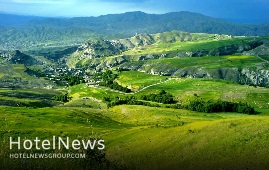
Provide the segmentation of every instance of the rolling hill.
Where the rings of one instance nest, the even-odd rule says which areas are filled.
[[[266,58],[269,45],[268,37],[240,37],[227,35],[191,33],[176,31],[162,33],[154,34],[138,34],[130,38],[107,41],[109,40],[90,41],[79,47],[77,51],[67,57],[67,65],[72,68],[82,68],[87,69],[89,73],[103,71],[112,68],[122,70],[132,70],[149,73],[149,74],[171,76],[181,77],[204,78],[223,79],[243,84],[255,85],[268,87],[268,62]]]
[[[83,169],[235,169],[268,169],[269,141],[268,129],[269,117],[269,37],[255,35],[268,35],[268,25],[248,25],[236,24],[194,13],[184,12],[156,15],[139,12],[84,18],[15,18],[19,25],[11,20],[1,27],[0,46],[0,159],[1,169]],[[95,149],[68,150],[64,149],[37,150],[11,149],[8,138],[39,139],[52,141],[52,136],[58,136],[64,139],[104,139],[106,148],[100,152]],[[57,153],[87,154],[84,159],[11,159],[9,153]]]

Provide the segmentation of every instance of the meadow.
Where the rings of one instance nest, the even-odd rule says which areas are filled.
[[[250,116],[241,114],[229,113],[205,114],[183,110],[179,110],[159,108],[150,108],[143,106],[127,106],[126,105],[113,107],[108,110],[74,107],[60,107],[35,109],[27,108],[21,108],[1,107],[1,137],[3,140],[1,143],[1,156],[6,158],[1,161],[8,161],[14,168],[14,163],[7,158],[9,152],[7,148],[9,136],[15,137],[19,136],[23,138],[32,139],[36,136],[40,136],[43,139],[51,139],[52,135],[79,139],[93,137],[104,139],[106,147],[105,151],[107,159],[112,162],[116,162],[118,166],[130,169],[173,169],[177,168],[190,169],[199,169],[201,165],[206,169],[226,168],[229,169],[264,169],[268,168],[268,131],[269,115],[258,115]],[[73,160],[59,161],[64,164],[60,166],[58,161],[43,160],[43,161],[38,160],[37,165],[51,165],[54,167],[64,167],[72,169],[78,163]],[[21,166],[21,162],[16,163]]]
[[[256,87],[245,85],[241,85],[222,80],[202,79],[185,79],[173,78],[161,84],[156,84],[134,94],[122,94],[103,88],[90,88],[83,85],[74,86],[71,90],[73,96],[79,98],[87,96],[89,101],[91,96],[98,99],[102,104],[102,96],[107,95],[111,96],[140,95],[159,91],[163,89],[171,93],[180,102],[187,102],[195,97],[194,93],[205,100],[221,100],[237,102],[246,102],[253,106],[259,113],[253,116],[235,113],[212,113],[208,114],[184,110],[177,110],[166,108],[159,108],[142,106],[122,105],[109,108],[104,115],[121,124],[121,128],[101,136],[107,141],[107,148],[106,152],[109,160],[119,162],[123,166],[132,169],[175,169],[175,167],[185,169],[199,169],[202,165],[204,169],[216,169],[221,168],[226,169],[267,169],[269,165],[267,162],[269,150],[268,145],[268,136],[269,106],[268,100],[269,88]],[[141,84],[141,79],[135,82],[137,72],[122,72],[117,80],[120,83],[130,79],[130,82]],[[151,83],[156,83],[156,78],[159,77],[163,81],[163,76],[156,76],[152,76]],[[145,79],[143,83],[149,83],[150,79],[145,78],[149,75],[144,75]]]

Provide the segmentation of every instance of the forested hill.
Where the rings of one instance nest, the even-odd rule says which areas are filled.
[[[136,33],[156,33],[177,30],[189,32],[196,32],[209,33],[224,34],[239,35],[252,36],[256,36],[269,35],[269,25],[264,24],[260,25],[242,24],[229,22],[224,20],[205,16],[201,14],[189,12],[173,12],[159,15],[155,14],[149,14],[141,12],[129,12],[122,14],[114,14],[106,15],[98,17],[84,18],[73,18],[68,21],[77,25],[82,25],[84,24],[93,30],[108,34],[114,33],[115,34],[122,34],[130,36]]]
[[[18,49],[20,45],[31,44],[31,46],[36,46],[42,44],[65,42],[65,44],[70,45],[77,42],[80,43],[92,37],[97,37],[102,35],[106,38],[111,39],[128,37],[138,33],[156,33],[175,30],[190,32],[198,32],[220,34],[242,35],[249,36],[262,36],[269,35],[269,24],[264,24],[258,25],[234,23],[223,20],[205,16],[201,14],[189,12],[175,12],[164,14],[149,14],[141,12],[129,12],[122,14],[112,14],[95,17],[58,18],[34,18],[28,17],[25,19],[21,16],[18,21],[19,27],[16,28],[14,22],[15,15],[10,15],[13,20],[12,24],[8,24],[8,15],[4,15],[6,21],[0,20],[0,44],[5,46],[1,48],[13,47]],[[2,18],[4,14],[0,14],[0,18]]]

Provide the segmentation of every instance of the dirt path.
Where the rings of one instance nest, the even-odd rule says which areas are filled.
[[[150,87],[162,84],[168,82],[168,81],[176,79],[177,78],[170,78],[166,80],[165,81],[152,84],[142,88],[142,89],[139,90],[135,92],[130,93],[126,93],[121,91],[116,90],[101,86],[95,87],[97,86],[89,86],[95,88],[100,88],[111,91],[112,92],[114,92],[122,94],[135,94],[145,90]]]
[[[255,56],[260,59],[268,64],[269,64],[269,61],[266,60],[257,55]]]
[[[150,87],[154,86],[165,83],[171,80],[173,80],[173,78],[170,78],[162,82],[157,82],[159,83],[152,84],[141,89],[133,93],[134,94],[138,93]]]

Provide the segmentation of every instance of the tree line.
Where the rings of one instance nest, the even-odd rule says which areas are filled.
[[[132,91],[126,87],[124,87],[118,84],[115,80],[118,76],[118,74],[114,73],[110,70],[107,70],[107,71],[99,73],[96,73],[93,77],[93,78],[95,82],[99,81],[99,85],[102,86],[108,87],[115,90],[122,91],[126,93],[130,93]]]
[[[201,99],[195,99],[188,104],[182,105],[177,104],[175,105],[171,105],[172,108],[181,109],[185,109],[200,112],[210,113],[219,112],[234,112],[248,114],[254,114],[256,113],[253,107],[252,108],[249,104],[240,102],[239,103],[224,101],[219,100],[215,101],[213,100],[205,101]]]
[[[161,92],[157,94],[151,93],[153,94],[145,95],[141,95],[140,99],[143,100],[156,102],[166,104],[172,104],[174,102],[172,94],[168,93],[164,90],[161,90]]]
[[[68,96],[68,93],[67,93],[63,94],[62,94],[54,96],[55,101],[67,102],[72,99],[70,98],[72,97]]]
[[[219,101],[221,100],[215,101],[211,100],[207,101],[203,101],[202,99],[196,99],[193,101],[191,101],[189,105],[187,105],[188,110],[192,110],[194,111],[210,113],[215,112],[233,112],[249,114],[254,114],[255,112],[254,108],[249,105],[246,103],[239,102],[239,103],[230,102],[224,101]]]
[[[249,104],[240,102],[239,103],[217,100],[218,101],[211,100],[205,101],[207,100],[199,99],[197,98],[191,101],[187,104],[174,104],[175,102],[172,95],[163,90],[162,91],[156,94],[141,95],[140,97],[130,96],[119,97],[117,96],[113,98],[109,96],[104,97],[104,101],[106,102],[108,107],[112,107],[118,105],[142,105],[152,107],[161,107],[177,109],[182,109],[194,111],[207,113],[228,112],[233,112],[247,114],[251,115],[256,113],[255,109],[251,106]]]

